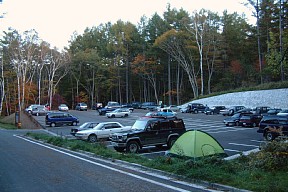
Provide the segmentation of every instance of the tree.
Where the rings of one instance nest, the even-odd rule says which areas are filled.
[[[197,74],[197,70],[194,63],[195,51],[195,47],[189,39],[188,34],[183,31],[179,31],[179,32],[173,29],[165,33],[156,39],[155,44],[157,46],[158,46],[172,56],[182,67],[186,73],[187,73],[192,90],[193,90],[194,98],[197,98],[199,94],[198,93]]]
[[[132,66],[132,69],[134,73],[139,75],[148,80],[149,81],[151,86],[153,87],[155,99],[158,104],[159,102],[157,90],[157,73],[159,73],[159,70],[161,67],[154,58],[145,58],[145,56],[143,55],[138,55],[135,59]]]
[[[53,96],[55,93],[55,89],[63,77],[65,77],[69,70],[68,64],[70,63],[70,55],[66,52],[59,52],[55,49],[51,49],[49,54],[47,57],[47,64],[45,65],[46,73],[47,71],[48,91],[48,101],[51,109],[52,105],[52,102]]]
[[[3,50],[4,52],[3,47],[3,46],[0,47],[1,57],[1,64],[0,62],[1,66],[1,70],[0,85],[0,115],[1,117],[3,107],[3,103],[5,94],[5,81],[4,76],[5,78],[4,73],[4,60],[3,62],[4,58],[2,57],[4,57]]]
[[[204,78],[203,61],[203,57],[204,41],[204,37],[206,30],[207,27],[206,22],[207,17],[206,12],[203,8],[199,13],[195,12],[194,12],[192,17],[191,19],[193,23],[192,24],[191,29],[187,26],[188,31],[192,32],[193,36],[192,38],[195,38],[198,49],[199,57],[200,76],[201,80],[201,95],[205,94],[204,93]]]
[[[15,72],[17,77],[18,101],[18,110],[21,111],[24,106],[25,100],[25,91],[27,80],[31,79],[31,72],[29,77],[26,76],[30,73],[29,72],[33,71],[33,65],[36,59],[35,56],[35,52],[37,51],[37,47],[39,43],[38,35],[36,31],[32,30],[24,32],[24,35],[19,34],[17,30],[12,30],[6,34],[5,40],[8,46],[8,51],[10,63],[13,67],[14,72]]]
[[[184,18],[188,18],[189,16],[189,14],[181,8],[179,11],[176,9],[175,8],[171,9],[170,4],[167,6],[167,10],[163,15],[164,18],[166,23],[168,23],[168,28],[166,31],[169,29],[169,30],[174,29],[177,31],[180,30],[185,30],[185,26],[182,23],[182,19]],[[172,85],[173,79],[171,79],[171,74],[173,74],[171,68],[173,68],[173,66],[171,66],[173,59],[172,59],[170,54],[166,54],[168,55],[168,89],[169,105],[173,104],[172,103],[172,93],[176,92],[171,90],[173,89],[173,86]],[[176,73],[176,89],[177,105],[180,105],[180,66],[179,62],[177,62]]]

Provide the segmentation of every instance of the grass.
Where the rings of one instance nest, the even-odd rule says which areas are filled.
[[[7,123],[0,122],[0,128],[9,129],[17,129],[17,126],[15,124]]]
[[[164,157],[159,157],[149,160],[142,156],[135,154],[119,153],[106,147],[103,143],[90,143],[78,140],[70,140],[45,134],[35,133],[27,133],[27,136],[58,146],[70,149],[76,151],[87,151],[106,158],[123,160],[132,163],[134,163],[175,174],[180,175],[188,179],[195,180],[200,180],[232,186],[238,188],[263,192],[272,190],[276,192],[281,191],[287,191],[288,185],[287,179],[288,167],[288,143],[278,142],[272,142],[263,148],[260,152],[251,154],[248,156],[242,156],[236,160],[226,161],[217,157],[208,157],[195,161],[186,158]]]

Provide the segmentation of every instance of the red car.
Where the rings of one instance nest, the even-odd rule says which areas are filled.
[[[239,121],[239,125],[240,124],[244,127],[258,127],[259,125],[260,120],[261,122],[262,116],[260,115],[245,115],[241,117]]]

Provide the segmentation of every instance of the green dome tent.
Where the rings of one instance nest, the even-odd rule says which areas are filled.
[[[223,147],[219,144],[217,140],[207,133],[199,130],[192,130],[186,132],[179,137],[173,145],[170,150],[168,154],[172,154],[173,155],[190,157],[195,158],[214,155],[222,155],[227,156],[227,155],[224,151]]]

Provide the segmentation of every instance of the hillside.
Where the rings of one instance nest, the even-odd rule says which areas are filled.
[[[216,105],[223,105],[227,107],[235,105],[242,105],[249,108],[253,108],[259,106],[268,106],[272,108],[288,108],[288,88],[283,89],[263,90],[256,91],[238,92],[234,93],[230,93],[212,97],[194,100],[192,101],[195,102],[201,103],[205,105],[207,104],[210,107]],[[183,106],[187,105],[187,103],[183,105]]]

